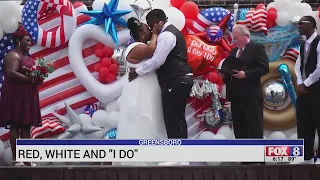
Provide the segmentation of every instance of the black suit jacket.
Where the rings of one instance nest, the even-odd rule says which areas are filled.
[[[227,98],[230,102],[234,99],[251,98],[262,98],[263,96],[261,85],[260,77],[268,73],[269,71],[269,60],[263,45],[254,43],[255,42],[250,41],[245,48],[241,54],[239,58],[247,62],[246,66],[244,70],[247,77],[244,79],[238,79],[231,77],[225,77],[226,88],[227,92]],[[238,49],[239,48],[235,48],[231,50],[230,55],[236,56]]]

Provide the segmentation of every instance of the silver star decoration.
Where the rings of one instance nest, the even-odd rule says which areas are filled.
[[[68,129],[57,138],[58,139],[87,139],[91,137],[97,138],[97,136],[101,136],[101,140],[103,136],[104,135],[106,130],[100,127],[98,127],[92,124],[84,124],[80,118],[73,110],[70,106],[65,103],[66,108],[67,112],[69,118],[67,118],[58,114],[54,113],[53,114],[59,119],[60,119],[63,124],[65,124]]]
[[[152,6],[150,0],[145,0],[147,3],[148,4],[147,7],[142,7],[138,4],[130,4],[130,6],[131,6],[133,10],[136,14],[139,20],[141,20],[141,16],[142,17],[147,13],[152,10]],[[135,2],[133,3],[135,3],[139,0],[135,0]]]

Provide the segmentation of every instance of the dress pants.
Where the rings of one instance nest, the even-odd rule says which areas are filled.
[[[320,115],[319,111],[320,103],[320,91],[316,92],[315,92],[307,94],[299,94],[297,98],[296,105],[297,128],[298,139],[304,139],[304,156],[305,160],[309,160],[313,158],[314,156],[314,145],[315,131],[317,130],[319,135],[320,129]],[[319,150],[320,149],[320,145],[319,144],[318,149]]]
[[[188,129],[185,116],[185,110],[191,89],[193,85],[193,80],[192,75],[186,75],[181,77],[172,79],[164,85],[161,86],[162,96],[163,109],[165,126],[166,126],[167,134],[169,139],[188,139]]]
[[[243,138],[254,139],[263,139],[263,99],[257,98],[258,99],[240,98],[238,99],[232,99],[231,102],[231,109],[232,115],[233,125],[235,136],[235,138],[239,139]]]

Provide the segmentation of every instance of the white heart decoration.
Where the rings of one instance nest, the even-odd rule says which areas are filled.
[[[96,25],[88,24],[80,27],[75,30],[72,35],[69,41],[69,48],[68,52],[70,64],[73,71],[75,75],[91,95],[95,97],[101,102],[105,103],[113,100],[117,98],[121,95],[123,85],[125,81],[128,81],[127,76],[124,76],[112,83],[108,84],[102,84],[92,76],[90,72],[87,68],[85,64],[84,60],[82,56],[82,48],[85,41],[91,39],[95,40],[102,43],[107,46],[111,47],[115,47],[116,45],[110,36],[106,36],[104,30],[100,27]],[[130,34],[128,28],[119,32],[118,33],[119,44],[123,44],[127,43],[130,39]]]

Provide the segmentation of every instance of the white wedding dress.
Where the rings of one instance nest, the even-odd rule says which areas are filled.
[[[152,72],[142,76],[139,76],[134,80],[130,82],[128,80],[124,85],[123,90],[119,102],[120,114],[117,131],[117,139],[167,139],[167,134],[163,118],[163,113],[161,95],[161,90],[159,85],[157,76],[156,72]],[[147,166],[151,166],[160,164],[157,162],[124,162],[120,163],[114,163],[114,165],[124,165]],[[145,60],[137,64],[133,64],[127,61],[127,69],[132,68],[137,68],[142,66]],[[124,54],[125,59],[133,47],[141,43],[136,42],[128,46]],[[128,77],[128,73],[124,76]]]

